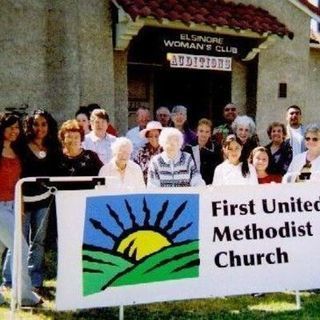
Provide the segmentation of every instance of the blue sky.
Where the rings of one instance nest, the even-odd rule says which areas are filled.
[[[127,200],[131,207],[137,223],[141,226],[143,225],[145,214],[143,210],[143,200],[145,197],[150,213],[149,225],[153,226],[156,220],[157,213],[161,210],[163,204],[167,199],[169,202],[168,208],[160,225],[160,229],[166,226],[168,221],[172,218],[177,208],[185,201],[187,201],[187,205],[178,219],[174,222],[173,227],[169,230],[169,234],[192,222],[192,224],[188,229],[177,236],[173,242],[180,242],[193,239],[198,239],[199,194],[149,194],[145,195],[141,194],[133,195],[116,195],[108,196],[88,197],[86,203],[86,208],[84,234],[84,243],[102,247],[112,249],[114,245],[114,240],[94,228],[89,220],[91,218],[100,221],[102,226],[117,237],[121,236],[122,230],[109,213],[107,206],[108,205],[114,210],[124,226],[125,230],[132,228],[132,223],[124,201]]]

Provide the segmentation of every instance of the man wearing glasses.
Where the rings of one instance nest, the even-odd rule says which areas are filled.
[[[292,105],[287,108],[287,118],[286,116],[287,124],[287,130],[288,134],[287,139],[289,139],[290,144],[292,148],[293,153],[293,157],[294,156],[301,153],[305,151],[304,137],[305,129],[303,125],[302,124],[302,114],[301,109],[300,107],[296,105]]]
[[[228,136],[228,135],[233,133],[231,126],[232,123],[237,116],[238,114],[238,110],[237,106],[233,103],[229,103],[224,107],[223,111],[223,115],[224,123],[217,127],[213,129],[213,139],[217,144],[221,145],[223,140]]]

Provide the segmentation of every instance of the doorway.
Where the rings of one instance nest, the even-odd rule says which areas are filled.
[[[174,69],[159,69],[154,71],[154,103],[155,109],[160,106],[166,106],[170,109],[176,105],[185,105],[188,109],[188,121],[191,128],[195,128],[199,119],[205,117],[211,119],[215,127],[221,121],[221,117],[223,106],[231,100],[231,72],[216,72],[200,70]]]

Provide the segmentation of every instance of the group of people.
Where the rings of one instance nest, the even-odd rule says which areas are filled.
[[[238,115],[238,108],[234,103],[228,103],[223,110],[224,123],[214,128],[211,120],[204,118],[199,120],[195,132],[189,127],[187,119],[187,107],[180,105],[173,107],[171,111],[163,106],[157,109],[154,122],[147,108],[139,108],[136,113],[137,126],[128,131],[125,137],[118,137],[115,128],[111,125],[107,112],[95,104],[77,109],[74,119],[65,121],[60,127],[50,113],[44,110],[37,110],[23,119],[12,113],[4,113],[0,115],[0,250],[0,258],[4,249],[8,249],[4,258],[2,268],[3,288],[11,287],[12,256],[14,228],[14,190],[16,182],[22,177],[79,176],[101,176],[110,178],[109,186],[136,190],[144,188],[231,185],[251,185],[261,183],[299,182],[310,179],[317,180],[320,175],[320,125],[314,124],[304,127],[301,122],[301,109],[295,105],[287,108],[287,124],[275,121],[266,129],[271,142],[265,146],[260,145],[253,119],[246,115]],[[23,200],[22,287],[22,304],[30,306],[42,303],[39,294],[43,285],[44,273],[43,261],[50,206],[53,200],[53,194],[40,178],[34,182],[25,182],[22,188]],[[89,187],[73,182],[69,188],[76,189]]]

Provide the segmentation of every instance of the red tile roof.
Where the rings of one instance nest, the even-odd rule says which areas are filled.
[[[300,4],[301,3],[308,8],[314,13],[319,16],[320,16],[320,8],[318,7],[317,7],[311,3],[307,0],[299,0]]]
[[[211,26],[222,26],[238,30],[248,30],[262,34],[267,32],[281,36],[287,36],[293,39],[293,33],[275,17],[270,14],[267,10],[251,5],[237,4],[231,1],[215,0],[113,0],[127,12],[134,21],[139,17],[153,17],[160,21],[164,18],[173,21],[181,21],[187,24],[194,23],[199,24],[203,24]]]

